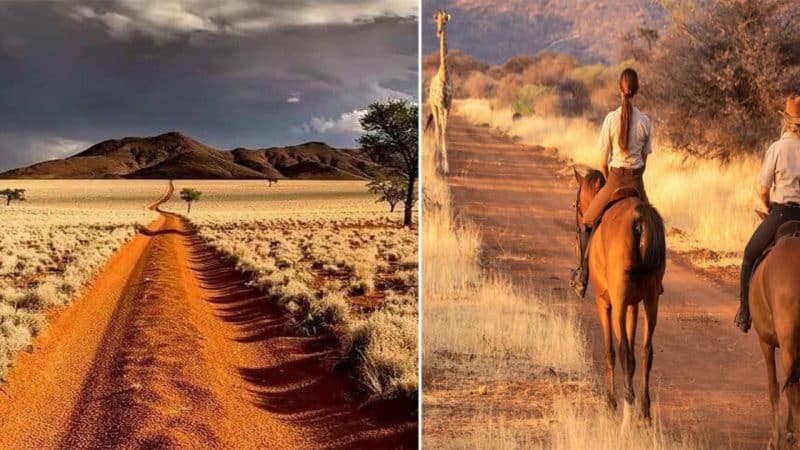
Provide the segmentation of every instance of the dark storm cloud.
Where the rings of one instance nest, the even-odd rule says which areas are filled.
[[[369,102],[392,97],[417,98],[417,22],[408,15],[415,12],[414,1],[277,1],[235,0],[226,2],[121,0],[114,2],[53,2],[0,3],[0,170],[68,154],[102,139],[132,135],[150,135],[177,129],[219,148],[256,147],[297,143],[306,140],[324,140],[337,146],[353,146],[358,114]]]

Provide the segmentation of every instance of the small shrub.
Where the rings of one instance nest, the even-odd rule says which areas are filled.
[[[357,280],[350,284],[349,290],[352,295],[366,295],[374,290],[374,281],[370,279],[361,279]]]
[[[415,316],[402,316],[382,311],[378,311],[369,317],[352,325],[346,334],[342,344],[342,351],[345,356],[345,362],[355,367],[360,379],[374,400],[398,396],[417,396],[417,359],[416,355],[417,343],[417,328]]]
[[[322,325],[333,325],[343,323],[349,318],[350,308],[348,303],[344,296],[337,292],[331,292],[320,300],[312,303],[309,312],[309,316],[312,322]]]
[[[34,311],[43,309],[45,305],[44,299],[34,290],[28,290],[17,296],[13,301],[15,308],[18,309],[34,310]]]

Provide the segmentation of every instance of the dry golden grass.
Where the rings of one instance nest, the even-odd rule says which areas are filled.
[[[636,450],[644,448],[662,450],[699,450],[709,448],[707,441],[701,437],[694,436],[687,433],[677,433],[666,430],[662,424],[657,400],[654,404],[653,412],[653,425],[648,427],[636,427],[621,432],[619,415],[595,405],[585,405],[573,398],[561,397],[556,400],[552,420],[554,424],[551,430],[547,447],[556,450],[568,450],[590,448],[600,450]]]
[[[583,337],[575,318],[557,313],[547,307],[539,298],[515,292],[508,282],[485,272],[479,265],[480,232],[472,224],[454,222],[449,190],[445,182],[434,174],[429,139],[424,144],[423,196],[424,200],[422,245],[423,249],[423,392],[429,389],[436,394],[423,396],[424,445],[438,448],[496,448],[504,442],[521,441],[518,447],[527,448],[534,438],[520,440],[512,436],[526,426],[515,419],[509,419],[513,424],[498,431],[502,436],[487,432],[486,422],[504,422],[507,418],[503,412],[492,410],[492,396],[482,400],[451,401],[476,380],[493,383],[499,380],[533,380],[558,368],[557,378],[574,379],[585,376],[590,368]],[[470,414],[476,406],[472,401],[488,405],[471,419],[476,423],[470,423]],[[448,418],[454,409],[459,411],[457,420],[443,424],[438,422]],[[448,399],[446,405],[440,405],[440,398]]]
[[[0,188],[25,188],[27,201],[0,207],[3,222],[0,226],[0,379],[3,379],[17,351],[29,349],[33,338],[45,324],[44,311],[49,307],[67,305],[114,252],[136,233],[137,228],[151,222],[157,215],[144,207],[164,192],[164,182],[98,181],[60,181],[0,180]]]
[[[364,181],[283,180],[269,187],[265,180],[220,181],[214,180],[175,180],[175,189],[177,193],[184,188],[192,188],[203,192],[199,201],[193,204],[189,218],[196,222],[216,220],[223,222],[234,220],[243,221],[255,220],[272,217],[280,218],[293,217],[303,218],[339,216],[344,217],[351,213],[359,216],[394,217],[399,221],[402,217],[400,211],[389,215],[387,204],[376,202],[376,197],[367,192]],[[186,204],[176,196],[172,200],[163,205],[161,209],[186,214]]]
[[[375,202],[375,197],[367,192],[363,182],[335,181],[286,181],[270,187],[264,182],[177,181],[176,188],[190,187],[204,192],[201,200],[193,205],[190,217],[202,238],[251,277],[253,283],[293,316],[288,328],[298,334],[315,334],[329,330],[339,336],[345,361],[354,367],[360,380],[375,399],[417,395],[418,363],[417,354],[417,231],[400,228],[402,213],[388,213],[386,205]],[[173,201],[163,207],[183,214],[186,205]]]
[[[725,163],[688,157],[655,141],[653,154],[649,159],[644,181],[649,198],[663,216],[670,235],[669,247],[674,250],[686,251],[698,248],[708,249],[716,253],[718,258],[700,262],[708,266],[737,266],[741,261],[741,252],[756,226],[757,218],[753,210],[761,206],[754,189],[760,161],[752,157],[744,157]],[[599,126],[583,118],[528,116],[513,122],[511,110],[491,110],[489,100],[468,99],[456,102],[456,111],[475,124],[488,124],[494,129],[511,136],[515,136],[526,144],[557,148],[561,156],[576,163],[600,167],[600,155],[596,152]]]
[[[676,434],[667,432],[662,425],[657,407],[654,411],[654,425],[650,427],[637,427],[621,433],[618,415],[595,405],[582,405],[573,397],[558,395],[553,403],[551,411],[541,422],[547,422],[548,428],[543,437],[541,433],[513,425],[512,421],[501,417],[486,415],[476,417],[469,433],[451,440],[446,448],[490,448],[500,450],[546,449],[561,450],[591,449],[596,450],[636,450],[643,449],[668,450],[696,450],[708,448],[708,444],[704,439],[685,434]]]

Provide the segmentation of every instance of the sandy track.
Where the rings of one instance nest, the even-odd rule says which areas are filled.
[[[161,205],[169,201],[172,197],[174,193],[174,184],[173,180],[168,180],[168,187],[163,197],[147,207],[149,209],[154,211],[163,212],[160,208]]]
[[[488,128],[471,125],[462,118],[453,115],[448,131],[448,149],[452,174],[449,179],[457,211],[480,226],[491,262],[497,270],[510,276],[516,284],[552,298],[554,307],[576,310],[581,318],[600,374],[601,334],[591,290],[583,301],[577,299],[568,286],[569,271],[574,265],[574,212],[571,206],[574,201],[576,184],[565,163],[546,151],[533,149],[492,133]],[[668,429],[690,429],[707,437],[712,448],[763,448],[767,443],[769,418],[764,366],[754,333],[743,335],[732,326],[738,289],[734,286],[706,278],[676,255],[670,254],[665,280],[666,293],[661,298],[658,324],[654,336],[655,355],[652,375],[660,413]],[[587,152],[594,147],[588,142]]]
[[[329,370],[334,357],[331,337],[301,338],[288,336],[282,331],[286,318],[256,290],[246,285],[246,278],[221,261],[194,233],[182,217],[162,211],[161,217],[124,246],[71,307],[59,314],[35,344],[34,353],[21,355],[0,398],[0,448],[240,448],[383,448],[416,445],[416,425],[414,416],[378,414],[360,409],[347,393],[354,391],[346,378]],[[156,209],[173,195],[171,184],[165,197],[150,207]]]

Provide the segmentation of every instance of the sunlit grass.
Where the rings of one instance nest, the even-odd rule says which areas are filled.
[[[147,225],[158,216],[145,207],[163,194],[166,184],[162,181],[147,181],[141,182],[94,180],[68,181],[2,180],[0,188],[26,188],[26,201],[0,207],[0,340],[0,380],[4,378],[18,351],[29,349],[33,339],[45,325],[45,312],[48,308],[69,304],[115,251],[131,238],[141,226]]]
[[[418,317],[417,258],[418,238],[416,230],[401,227],[401,212],[389,213],[386,205],[379,203],[366,190],[364,182],[284,180],[271,187],[261,181],[176,181],[176,188],[191,187],[203,192],[202,200],[194,204],[189,217],[203,239],[253,279],[252,283],[292,316],[287,328],[291,332],[309,336],[333,330],[341,341],[342,353],[373,400],[398,397],[417,397],[417,329]],[[171,201],[163,208],[182,213],[186,207],[179,202]],[[362,311],[360,305],[365,303],[375,306]]]

